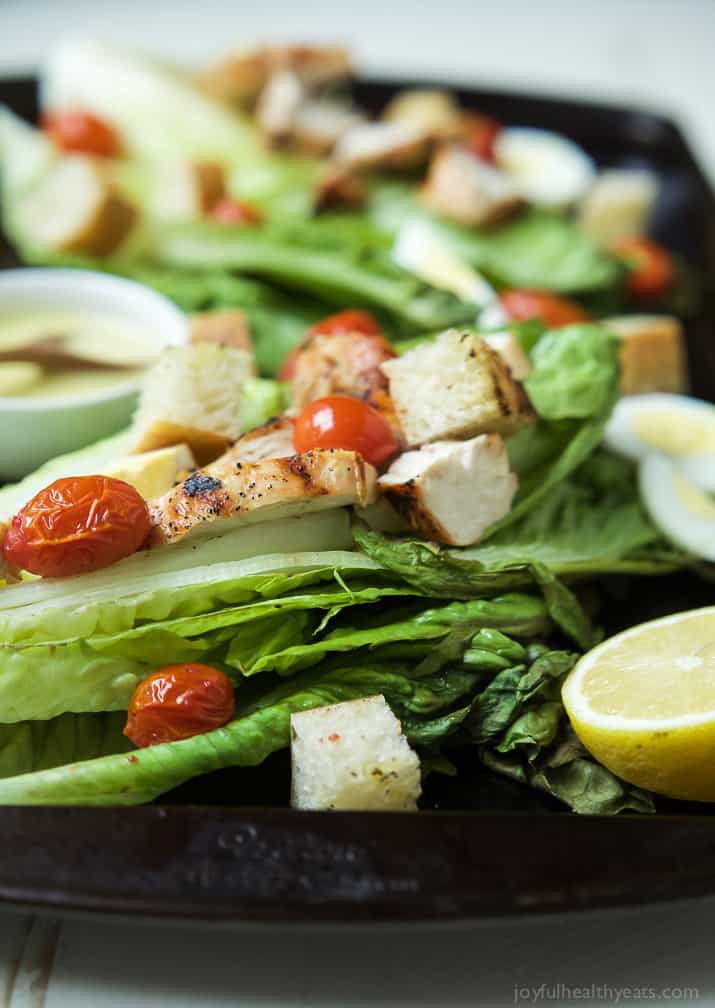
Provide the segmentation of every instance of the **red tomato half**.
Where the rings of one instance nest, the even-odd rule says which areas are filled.
[[[43,119],[42,126],[59,149],[68,153],[78,153],[111,158],[117,157],[121,152],[121,144],[117,133],[112,126],[92,114],[77,111],[46,115]]]
[[[346,396],[334,395],[317,400],[307,405],[296,419],[294,431],[294,444],[297,452],[301,453],[313,449],[342,449],[359,452],[367,462],[377,466],[385,462],[400,449],[393,430],[380,413],[366,402]]]
[[[85,573],[105,567],[135,552],[145,541],[151,529],[151,521],[146,503],[133,486],[121,480],[97,475],[57,479],[31,499],[12,520],[3,544],[4,557],[11,566],[47,577],[58,577]]]
[[[641,237],[622,239],[611,249],[615,254],[627,262],[631,269],[626,282],[629,292],[636,297],[648,299],[657,297],[665,293],[672,285],[675,274],[675,266],[672,258],[666,250],[652,240]]]
[[[233,687],[227,676],[220,670],[198,663],[187,663],[168,666],[150,675],[137,686],[130,701],[124,733],[138,747],[145,747],[165,742],[177,741],[221,727],[232,719],[235,708]]]
[[[308,331],[307,337],[322,334],[333,335],[347,333],[362,333],[368,335],[382,335],[382,328],[376,319],[369,313],[358,309],[347,309],[330,316],[314,324]]]
[[[292,349],[286,356],[280,369],[277,375],[278,381],[289,381],[293,379],[302,347],[298,346]]]
[[[231,199],[222,199],[210,210],[210,217],[220,223],[247,226],[257,226],[262,223],[263,215],[258,209],[245,202]]]
[[[544,291],[519,289],[503,291],[499,298],[511,320],[522,321],[534,318],[540,318],[548,328],[556,328],[590,320],[589,314],[575,302]]]
[[[486,116],[470,113],[463,118],[465,145],[470,152],[481,159],[491,163],[495,162],[495,147],[498,136],[502,128],[500,123]]]

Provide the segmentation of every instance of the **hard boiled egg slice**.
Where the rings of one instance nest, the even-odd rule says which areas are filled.
[[[671,459],[685,475],[704,490],[715,492],[715,407],[704,401],[681,395],[661,393],[625,397],[619,401],[605,430],[604,441],[610,449],[631,459],[639,460],[652,453],[658,453]]]
[[[553,208],[569,206],[582,198],[592,185],[596,174],[594,162],[577,144],[558,134],[544,130],[524,127],[504,128],[499,134],[495,146],[495,159],[498,166],[510,176],[525,198],[533,203]]]
[[[414,274],[433,286],[449,291],[468,302],[472,302],[483,311],[488,309],[490,313],[489,327],[506,324],[508,318],[498,299],[497,293],[487,280],[458,255],[441,239],[427,220],[416,217],[407,220],[398,231],[393,247],[392,254],[393,260],[404,269]]]
[[[652,454],[645,457],[639,466],[639,485],[644,504],[652,519],[666,537],[679,546],[707,560],[715,562],[715,501],[683,473],[675,462],[663,455]]]

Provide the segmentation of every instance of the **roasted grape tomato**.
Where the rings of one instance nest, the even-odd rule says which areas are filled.
[[[539,317],[548,328],[557,328],[576,323],[589,321],[590,315],[578,304],[568,299],[544,291],[524,289],[515,289],[502,292],[500,300],[510,319],[518,322]]]
[[[137,686],[130,701],[124,733],[137,747],[143,747],[185,739],[223,726],[233,718],[235,707],[233,687],[225,673],[212,667],[197,663],[185,663],[168,666],[153,673]]]
[[[382,329],[378,321],[370,313],[357,309],[346,309],[317,322],[308,331],[308,336],[327,334],[328,335],[359,332],[368,335],[382,335]]]
[[[286,356],[280,369],[277,375],[278,381],[290,381],[294,376],[299,356],[302,348],[298,346],[292,349]]]
[[[495,147],[497,138],[502,128],[500,123],[488,117],[468,112],[463,118],[463,132],[465,145],[469,151],[480,159],[491,163],[495,163]]]
[[[675,274],[675,267],[671,255],[662,247],[652,240],[642,237],[633,237],[620,240],[611,250],[631,268],[626,281],[628,291],[638,298],[651,299],[663,295],[672,285]]]
[[[305,407],[296,419],[294,431],[294,444],[297,451],[301,453],[313,449],[342,449],[359,452],[367,462],[378,467],[398,452],[399,446],[393,430],[380,413],[366,402],[346,396],[335,395],[316,400]]]
[[[92,114],[78,111],[47,114],[42,121],[42,127],[59,149],[67,153],[76,153],[111,158],[117,157],[121,152],[121,144],[117,133],[112,126]]]
[[[211,210],[209,216],[217,222],[225,224],[233,224],[251,227],[261,225],[264,216],[258,209],[247,203],[231,199],[222,199]]]
[[[99,475],[61,478],[56,480],[30,500],[13,518],[4,540],[3,551],[6,560],[11,566],[47,577],[56,577],[87,573],[107,566],[135,552],[145,541],[151,529],[151,521],[146,503],[134,487],[124,481]]]

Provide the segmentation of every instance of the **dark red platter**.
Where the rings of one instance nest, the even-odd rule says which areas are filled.
[[[479,771],[465,756],[456,778],[430,778],[425,798],[427,810],[417,814],[297,813],[286,808],[288,775],[285,754],[278,754],[257,770],[220,772],[179,789],[159,805],[134,809],[4,808],[0,836],[0,906],[204,922],[217,925],[296,924],[460,923],[490,917],[628,906],[715,894],[715,819],[706,807],[662,802],[655,817],[580,818],[566,813],[555,802]],[[666,119],[636,110],[511,93],[461,90],[462,102],[504,121],[555,129],[575,139],[603,165],[641,165],[657,171],[663,185],[655,225],[656,236],[684,257],[707,284],[698,313],[688,324],[688,347],[695,394],[715,401],[715,199],[679,130]],[[711,588],[683,576],[654,581],[630,601],[619,621],[630,623],[664,612],[712,602]],[[36,85],[31,79],[0,81],[0,99],[31,121],[37,116]],[[360,81],[353,86],[358,102],[376,110],[406,82]],[[0,268],[18,264],[0,234]]]

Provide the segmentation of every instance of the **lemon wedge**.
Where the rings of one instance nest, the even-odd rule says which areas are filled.
[[[700,801],[715,801],[715,606],[678,614],[636,626],[600,644],[577,663],[563,687],[563,702],[573,727],[584,745],[600,763],[628,782],[670,797]]]

